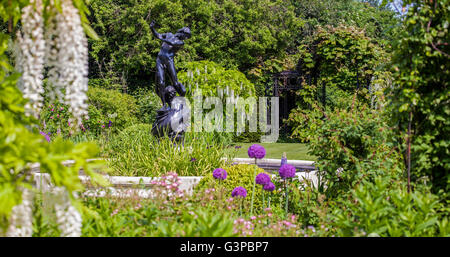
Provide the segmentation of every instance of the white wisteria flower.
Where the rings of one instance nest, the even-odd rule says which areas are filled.
[[[6,237],[32,237],[32,222],[33,218],[32,213],[32,205],[33,195],[31,191],[27,189],[24,189],[22,195],[22,203],[13,207],[10,218],[9,222],[9,226],[6,233]]]
[[[68,193],[63,187],[56,187],[54,190],[54,205],[56,217],[56,221],[62,237],[81,237],[82,219],[80,213],[76,209],[71,203]]]
[[[43,99],[42,94],[44,93],[43,84],[43,77],[45,50],[44,29],[44,20],[42,15],[43,7],[41,0],[31,0],[29,5],[23,8],[21,17],[22,25],[22,30],[17,32],[16,59],[17,70],[22,73],[22,75],[18,83],[19,88],[22,90],[25,98],[29,99],[29,101],[25,107],[27,114],[37,117],[43,105]]]
[[[52,101],[57,97],[59,101],[69,105],[69,111],[73,117],[69,122],[74,125],[81,124],[83,117],[87,117],[88,111],[87,95],[88,83],[88,43],[81,22],[79,11],[73,4],[71,0],[60,0],[61,10],[56,9],[55,1],[51,0],[46,8],[49,15],[46,28],[44,25],[42,0],[31,0],[29,5],[22,9],[22,29],[17,33],[16,56],[17,70],[22,73],[19,85],[23,92],[25,98],[29,99],[29,103],[26,107],[27,112],[37,117],[43,105],[43,78],[44,66],[48,67],[48,77],[47,94]],[[62,94],[65,89],[65,96]]]
[[[81,124],[82,118],[87,117],[88,111],[87,97],[86,93],[88,89],[88,43],[82,25],[78,9],[74,7],[71,0],[61,0],[62,12],[54,11],[54,18],[50,19],[46,37],[48,43],[47,52],[46,50],[49,69],[49,81],[53,84],[56,96],[61,99],[61,89],[65,87],[65,97],[64,102],[69,105],[69,111],[73,116],[75,120],[71,120],[70,124]]]

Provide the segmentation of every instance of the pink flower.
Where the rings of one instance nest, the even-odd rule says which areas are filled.
[[[111,216],[113,216],[117,214],[119,210],[117,209],[115,209],[111,214]]]

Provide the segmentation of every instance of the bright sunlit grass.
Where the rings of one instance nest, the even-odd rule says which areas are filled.
[[[308,155],[307,151],[308,151],[306,144],[296,143],[256,143],[263,146],[266,150],[267,154],[265,158],[276,159],[281,159],[283,152],[286,152],[286,155],[289,160],[316,160],[315,156]],[[247,150],[249,146],[255,143],[234,143],[234,146],[240,146],[243,148],[238,149],[236,157],[241,158],[248,158]]]

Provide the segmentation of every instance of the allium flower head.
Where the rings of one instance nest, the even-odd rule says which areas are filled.
[[[236,187],[232,192],[232,194],[231,192],[232,197],[240,197],[245,198],[247,196],[247,192],[245,188],[241,187]]]
[[[284,165],[280,167],[279,172],[280,177],[284,179],[289,178],[291,178],[295,176],[296,171],[295,167],[289,164],[284,164]]]
[[[266,155],[266,151],[264,147],[258,144],[254,144],[248,148],[248,156],[251,158],[262,159]]]
[[[281,166],[284,166],[282,165],[287,164],[287,160],[286,153],[283,153],[283,155],[281,159]]]
[[[218,168],[213,171],[213,177],[216,179],[221,180],[225,180],[227,176],[227,174],[226,170],[225,170],[221,168]]]
[[[275,190],[275,186],[272,182],[268,182],[270,183],[265,184],[263,188],[265,191],[273,192],[271,191]]]
[[[271,179],[269,175],[265,173],[260,173],[256,176],[255,180],[256,184],[263,185],[263,186],[270,182]]]

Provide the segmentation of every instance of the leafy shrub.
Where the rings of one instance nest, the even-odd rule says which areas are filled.
[[[393,181],[390,177],[385,177],[377,176],[373,182],[365,180],[351,192],[353,201],[345,201],[345,207],[335,209],[332,215],[337,229],[338,235],[343,236],[365,235],[370,236],[392,236],[396,237],[403,236],[443,236],[448,237],[450,234],[450,226],[448,222],[448,207],[444,207],[439,201],[438,197],[425,188],[416,189],[414,192],[408,193],[404,184]]]
[[[82,236],[103,237],[116,237],[120,236],[135,237],[150,236],[152,235],[152,231],[156,229],[155,222],[154,220],[160,213],[159,209],[154,205],[150,203],[141,205],[140,201],[127,199],[127,203],[109,198],[86,198],[84,199],[86,207],[83,217]]]
[[[162,107],[161,101],[157,94],[150,90],[138,88],[135,92],[131,93],[136,100],[136,102],[138,109],[136,115],[140,123],[145,123],[152,124],[155,120],[158,109]]]
[[[187,40],[183,50],[177,53],[176,61],[181,67],[183,63],[194,60],[211,60],[229,68],[247,69],[262,59],[275,58],[284,53],[292,46],[302,24],[301,20],[295,16],[292,4],[288,1],[268,1],[270,0],[238,2],[232,0],[218,1],[180,1],[166,0],[144,1],[129,1],[125,2],[109,0],[96,0],[89,3],[93,11],[91,17],[93,29],[100,35],[100,40],[90,40],[91,49],[90,54],[93,64],[91,74],[95,77],[113,77],[125,85],[148,84],[148,78],[153,78],[152,72],[155,68],[155,59],[160,47],[160,41],[153,37],[149,25],[152,20],[157,21],[157,32],[174,32],[184,26],[189,26],[192,32],[192,37]]]
[[[40,119],[42,123],[41,126],[41,130],[53,137],[58,135],[63,136],[68,136],[71,132],[69,124],[70,113],[68,111],[67,105],[62,104],[57,101],[51,104],[47,104],[42,110],[40,115]]]
[[[134,98],[129,95],[121,93],[115,90],[110,90],[101,88],[91,87],[87,93],[89,103],[88,112],[89,118],[83,120],[82,124],[77,131],[70,130],[69,125],[69,119],[68,106],[55,101],[52,104],[47,102],[46,106],[41,112],[40,118],[41,120],[41,130],[53,136],[60,135],[66,138],[74,136],[98,136],[102,134],[106,134],[115,133],[124,128],[132,124],[137,123],[136,115],[139,109]]]
[[[232,214],[225,211],[220,211],[225,207],[216,205],[211,209],[211,203],[215,203],[215,201],[204,197],[206,195],[195,195],[187,196],[179,192],[175,195],[169,196],[161,191],[155,189],[153,199],[145,199],[137,197],[126,199],[114,198],[107,195],[103,198],[96,198],[86,197],[84,200],[88,208],[84,209],[83,236],[188,236],[233,236],[233,223]],[[178,181],[175,178],[172,182]]]
[[[315,110],[305,111],[298,109],[292,112],[290,116],[290,121],[297,125],[294,135],[309,141],[308,148],[308,153],[317,156],[316,166],[319,170],[320,176],[327,184],[326,189],[328,193],[336,195],[339,190],[346,192],[365,176],[371,177],[376,174],[402,174],[398,172],[403,167],[400,156],[393,146],[391,141],[392,134],[379,110],[369,109],[367,105],[358,103],[355,96],[353,104],[349,110],[339,109],[323,112],[317,105]],[[326,190],[322,184],[321,190]]]
[[[201,89],[203,96],[217,96],[221,98],[231,95],[231,91],[234,91],[234,96],[244,97],[255,96],[255,90],[253,84],[246,78],[244,74],[236,70],[226,69],[216,63],[209,61],[197,61],[195,62],[189,62],[185,64],[185,71],[178,73],[179,79],[186,87],[188,97],[192,97],[195,89]]]
[[[233,219],[231,219],[231,215],[226,212],[217,212],[201,208],[193,211],[184,211],[180,218],[176,220],[164,220],[158,223],[158,232],[156,232],[156,236],[172,237],[176,236],[197,237],[227,237],[236,236],[233,232]]]
[[[0,32],[0,142],[0,232],[1,236],[8,225],[12,208],[22,202],[22,194],[24,189],[32,189],[33,182],[29,164],[39,163],[41,173],[49,173],[53,184],[60,187],[65,187],[71,197],[73,192],[84,189],[78,176],[79,169],[82,167],[88,176],[91,176],[93,180],[99,182],[101,177],[94,172],[94,167],[98,166],[98,162],[87,163],[86,159],[95,158],[98,153],[98,147],[91,143],[75,144],[65,141],[60,138],[49,143],[39,133],[37,120],[25,114],[25,105],[28,101],[23,98],[22,92],[16,86],[20,74],[13,72],[5,51],[8,45],[9,37]],[[20,12],[15,12],[16,18],[11,12],[1,13],[2,18],[19,20]],[[60,161],[73,159],[76,163],[71,167],[64,166]],[[20,9],[18,4],[15,8]]]
[[[379,43],[366,36],[365,31],[353,26],[346,26],[342,24],[336,27],[328,26],[324,28],[319,26],[313,37],[313,42],[307,45],[301,45],[299,48],[300,62],[298,68],[302,75],[305,83],[309,85],[315,100],[319,100],[327,106],[332,107],[342,108],[342,98],[346,98],[351,101],[351,97],[354,92],[358,92],[358,100],[368,103],[368,99],[365,94],[370,87],[374,88],[376,83],[385,87],[386,72],[380,69],[388,60],[388,54],[377,44]],[[312,107],[301,102],[303,108]]]
[[[118,91],[92,87],[89,89],[87,93],[91,107],[90,113],[100,114],[95,119],[88,124],[90,129],[93,130],[100,131],[103,125],[107,126],[111,120],[112,124],[111,128],[113,132],[117,132],[137,122],[136,116],[138,109],[136,101],[132,96],[118,92]],[[96,120],[98,124],[93,124]],[[100,128],[97,127],[101,124]]]
[[[249,213],[251,200],[254,177],[253,177],[255,165],[239,164],[238,165],[224,166],[218,166],[215,168],[222,167],[227,171],[227,178],[221,182],[221,186],[225,188],[224,192],[227,198],[231,198],[231,193],[233,189],[239,186],[244,187],[247,191],[247,196],[244,200],[243,205],[243,213]],[[218,186],[218,181],[212,177],[212,169],[210,173],[205,174],[204,178],[200,181],[195,190],[199,191],[206,188],[213,188]],[[255,213],[260,213],[263,205],[262,200],[262,188],[260,185],[256,185],[255,189],[254,208]],[[258,167],[256,169],[256,174],[263,173],[267,173],[262,169]],[[267,191],[265,194],[265,201],[269,200]],[[275,201],[275,197],[272,197],[272,201]],[[271,195],[275,196],[275,192]]]
[[[426,178],[433,184],[433,192],[449,192],[450,186],[450,129],[450,96],[449,91],[450,71],[449,67],[450,49],[448,42],[448,22],[450,18],[450,12],[448,6],[449,1],[421,1],[409,0],[403,2],[410,7],[404,21],[401,35],[395,45],[395,51],[392,64],[394,81],[393,86],[387,89],[387,95],[389,99],[388,112],[392,126],[396,128],[396,137],[405,156],[406,161],[408,130],[410,125],[411,151],[411,180],[416,181]]]
[[[222,100],[223,108],[223,118],[226,118],[226,106],[230,104],[230,103],[226,101],[226,97],[231,97],[245,99],[249,97],[256,97],[254,85],[248,80],[244,74],[236,70],[226,69],[216,63],[209,61],[198,61],[194,62],[190,62],[185,65],[185,71],[179,73],[179,79],[186,86],[188,99],[191,101],[191,106],[193,106],[193,102],[195,90],[202,90],[202,96],[204,97],[211,96],[218,97]],[[248,124],[245,124],[244,132],[239,135],[233,135],[234,139],[232,140],[241,142],[243,141],[252,142],[259,141],[261,136],[261,131],[249,132],[249,128]],[[235,101],[234,117],[233,119],[236,125],[238,111],[237,106]],[[246,113],[253,112],[249,109],[254,107],[245,107]],[[192,124],[196,121],[193,119]],[[205,111],[203,115],[207,115]],[[225,126],[223,126],[223,130],[225,130]],[[192,113],[195,111],[192,108]]]
[[[217,167],[223,166],[226,162],[222,158],[232,154],[226,151],[226,145],[212,134],[202,133],[186,133],[182,143],[177,144],[167,137],[160,138],[156,138],[152,135],[151,130],[152,126],[148,124],[138,124],[129,127],[118,134],[110,138],[109,142],[105,145],[105,154],[116,175],[135,176],[157,176],[174,170],[179,176],[200,176],[204,175]]]

